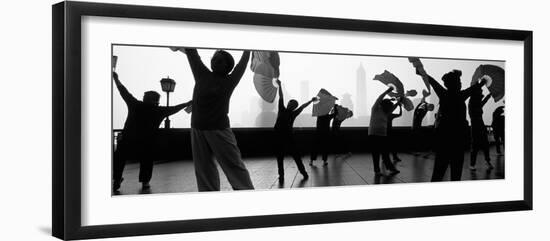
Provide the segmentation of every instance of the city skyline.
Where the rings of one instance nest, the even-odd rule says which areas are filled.
[[[414,89],[420,94],[412,98],[414,106],[419,102],[421,93],[425,86],[413,67],[405,57],[392,57],[322,54],[288,53],[280,53],[281,63],[281,77],[286,104],[292,97],[302,104],[323,88],[324,88],[340,99],[336,102],[353,110],[355,117],[344,122],[342,126],[368,126],[371,107],[378,95],[387,88],[381,83],[372,79],[375,75],[387,70],[393,73],[401,79],[408,89]],[[125,46],[113,46],[113,54],[119,57],[117,69],[121,80],[135,97],[140,99],[144,91],[153,90],[161,94],[161,104],[166,103],[166,94],[160,90],[159,79],[169,76],[176,81],[176,89],[170,96],[170,104],[177,104],[190,100],[194,83],[185,55],[181,53],[174,53],[167,48],[157,47]],[[229,116],[233,127],[272,127],[274,120],[269,119],[276,115],[278,96],[273,103],[262,101],[252,85],[252,73],[248,67],[244,76],[235,90],[231,100]],[[443,59],[421,59],[425,66],[427,72],[439,81],[443,74],[453,69],[463,70],[462,83],[463,87],[469,86],[471,76],[476,67],[482,64],[493,64],[504,68],[504,62]],[[116,88],[113,92],[113,129],[121,129],[127,112]],[[171,117],[173,128],[189,128],[190,114],[182,112]],[[296,127],[314,126],[315,118],[311,117],[311,106],[309,106],[296,121]],[[395,121],[395,126],[411,126],[413,113],[404,111],[403,117]],[[490,123],[492,110],[503,102],[494,103],[491,99],[485,109],[484,116],[486,123]],[[207,66],[214,50],[199,49],[199,53]],[[427,115],[423,125],[433,124],[434,110]],[[237,62],[243,51],[229,51]],[[428,102],[437,104],[437,98],[433,95],[428,98]],[[345,106],[346,101],[353,106]]]

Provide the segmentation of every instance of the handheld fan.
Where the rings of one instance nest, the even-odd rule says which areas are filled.
[[[338,98],[329,93],[326,89],[321,89],[318,93],[317,95],[318,99],[313,105],[312,115],[315,116],[323,116],[329,114],[333,107],[334,107],[335,101],[339,99]]]
[[[505,73],[504,69],[500,67],[492,65],[480,65],[475,71],[472,77],[471,85],[479,82],[482,78],[487,80],[486,85],[492,96],[495,102],[501,100],[504,96],[505,88],[504,90]]]

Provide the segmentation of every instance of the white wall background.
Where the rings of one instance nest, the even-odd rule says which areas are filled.
[[[398,240],[439,240],[443,237],[447,240],[483,239],[500,240],[547,240],[550,236],[547,226],[550,215],[550,195],[547,186],[549,180],[545,172],[550,169],[545,152],[546,144],[544,136],[550,134],[547,124],[550,120],[550,115],[546,113],[546,89],[550,87],[545,71],[550,40],[550,26],[547,15],[548,6],[542,1],[470,1],[450,2],[430,0],[404,1],[389,0],[383,1],[310,1],[197,0],[183,1],[119,0],[110,2],[173,5],[194,8],[320,16],[377,20],[533,30],[534,34],[534,187],[535,211],[517,212],[379,221],[319,225],[156,236],[122,238],[114,240],[226,240],[285,240],[305,239],[328,240],[340,239],[353,240],[379,239]],[[51,5],[54,1],[29,0],[5,2],[0,10],[0,29],[2,33],[0,48],[1,71],[0,84],[0,101],[3,113],[0,119],[0,139],[2,146],[0,150],[2,196],[0,203],[0,240],[55,240],[49,234],[51,227]]]

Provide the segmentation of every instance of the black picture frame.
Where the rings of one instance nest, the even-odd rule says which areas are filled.
[[[52,44],[53,114],[52,127],[53,144],[52,189],[52,232],[55,237],[65,240],[176,233],[283,226],[390,219],[526,210],[532,210],[533,199],[532,186],[532,121],[533,31],[527,31],[451,26],[313,17],[175,8],[81,2],[61,2],[52,6],[53,23]],[[413,207],[308,213],[174,221],[137,223],[91,226],[82,226],[81,221],[81,112],[81,20],[82,16],[95,16],[218,23],[338,30],[421,35],[522,41],[524,46],[524,174],[523,199],[506,201]]]

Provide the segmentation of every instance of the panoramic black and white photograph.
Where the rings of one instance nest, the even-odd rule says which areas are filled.
[[[113,44],[111,61],[112,75],[112,87],[112,195],[121,195],[250,190],[264,190],[337,187],[353,185],[393,185],[450,181],[481,181],[505,178],[504,122],[505,118],[505,60],[438,58],[427,56],[386,56],[362,54],[294,52],[282,50],[228,49],[181,46],[162,46]]]

